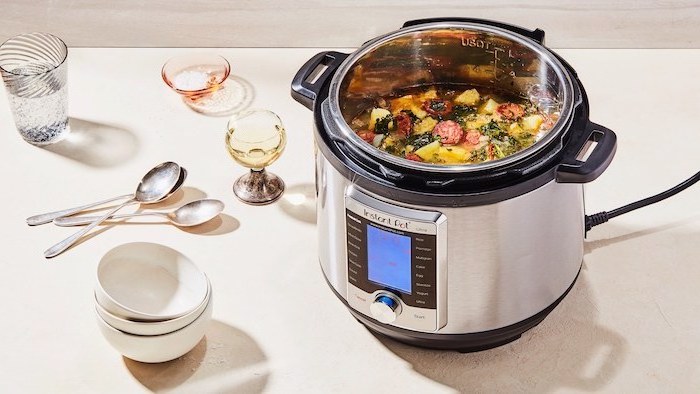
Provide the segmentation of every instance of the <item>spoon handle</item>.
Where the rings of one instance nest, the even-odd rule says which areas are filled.
[[[62,217],[54,219],[53,223],[58,226],[64,227],[82,225],[91,223],[100,218],[97,216],[75,216],[71,217]],[[162,216],[167,218],[167,214],[160,212],[140,212],[136,213],[113,215],[108,218],[109,220],[116,219],[122,219],[135,217],[150,216]]]
[[[34,226],[48,223],[59,217],[69,216],[78,212],[114,201],[123,199],[133,197],[133,194],[126,194],[120,196],[81,206],[58,211],[51,212],[33,216],[26,219],[27,225]]]
[[[89,225],[65,239],[46,250],[44,253],[45,258],[49,258],[54,257],[61,253],[71,246],[83,236],[119,210],[128,205],[136,203],[135,197],[131,199],[114,208],[104,215],[100,217]]]

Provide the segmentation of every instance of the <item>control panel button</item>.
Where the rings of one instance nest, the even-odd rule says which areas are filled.
[[[374,301],[370,306],[370,311],[373,317],[382,323],[387,324],[394,322],[401,312],[401,306],[399,301],[394,296],[387,293],[379,293],[376,297]]]

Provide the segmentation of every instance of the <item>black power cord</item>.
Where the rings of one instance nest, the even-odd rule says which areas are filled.
[[[700,180],[700,171],[686,180],[670,189],[655,195],[621,207],[608,212],[605,211],[590,215],[586,215],[585,220],[586,233],[593,227],[606,222],[610,219],[632,211],[661,201],[675,195],[691,186]]]

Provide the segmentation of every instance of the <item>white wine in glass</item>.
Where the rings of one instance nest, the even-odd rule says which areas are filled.
[[[228,124],[228,130],[225,141],[227,149],[232,158],[243,166],[251,169],[250,173],[239,178],[234,184],[233,191],[238,198],[247,203],[258,205],[267,204],[273,202],[279,198],[284,190],[284,183],[278,176],[267,172],[264,168],[277,160],[284,150],[286,143],[286,134],[280,118],[271,111],[263,110],[248,110],[232,116]]]

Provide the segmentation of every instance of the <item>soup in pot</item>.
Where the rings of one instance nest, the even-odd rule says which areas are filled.
[[[556,122],[558,115],[540,111],[535,104],[526,99],[478,87],[466,87],[462,85],[441,85],[437,86],[422,86],[405,89],[377,99],[369,106],[352,119],[350,126],[360,138],[381,150],[396,156],[419,162],[450,165],[459,164],[475,164],[504,158],[530,147],[547,133]]]

